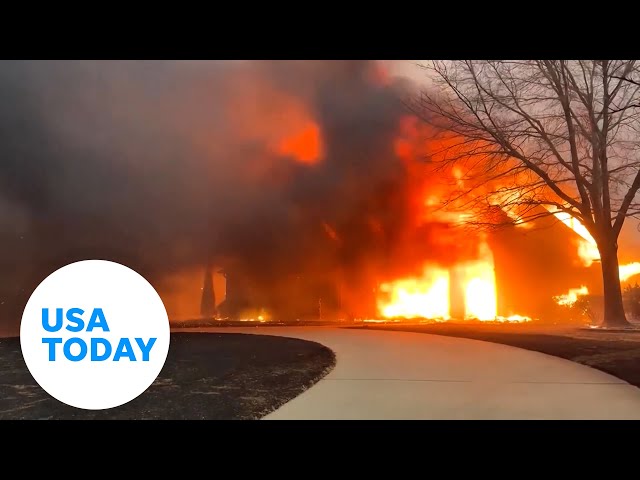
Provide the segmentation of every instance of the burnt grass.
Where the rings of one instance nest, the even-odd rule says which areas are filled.
[[[360,328],[423,333],[465,338],[498,343],[543,353],[574,361],[608,373],[640,388],[640,333],[612,334],[593,332],[583,333],[577,329],[551,333],[527,332],[527,326],[516,325],[512,326],[471,325],[451,324],[435,324],[406,326],[396,325],[387,325],[355,327]]]
[[[0,338],[0,419],[163,419],[188,420],[195,419],[218,420],[258,419],[297,396],[329,372],[335,364],[335,355],[331,350],[317,343],[296,339],[263,335],[204,333],[172,333],[169,353],[164,367],[157,379],[141,396],[126,404],[109,410],[91,411],[73,408],[54,399],[38,386],[24,363],[18,338]]]

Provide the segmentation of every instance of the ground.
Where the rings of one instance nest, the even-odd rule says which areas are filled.
[[[103,411],[87,411],[70,407],[52,398],[36,384],[27,369],[22,357],[18,338],[0,338],[0,356],[3,366],[0,372],[0,419],[253,419],[260,418],[297,396],[331,370],[335,363],[335,357],[332,351],[318,343],[283,337],[212,333],[173,333],[168,357],[165,366],[154,384],[138,398],[120,407]]]
[[[388,324],[370,325],[355,328],[377,329],[414,332],[468,338],[503,344],[540,352],[574,361],[601,370],[640,388],[640,332],[612,332],[572,327],[558,327],[523,324],[469,324],[439,323],[437,324],[411,325]]]
[[[336,353],[337,365],[312,387],[266,416],[265,420],[297,419],[348,420],[507,419],[585,420],[590,419],[640,419],[640,389],[604,372],[561,358],[507,345],[450,336],[372,329],[324,327],[258,327],[204,329],[200,331],[262,334],[272,336],[294,337],[321,343]]]
[[[272,326],[264,325],[245,327],[174,329],[168,362],[155,383],[144,395],[124,406],[103,412],[78,411],[50,398],[34,382],[23,364],[18,339],[0,339],[0,358],[4,363],[0,376],[0,418],[191,419],[640,419],[640,383],[637,373],[640,334],[603,332],[531,325],[377,325],[342,328],[334,326],[314,327]],[[593,366],[608,374],[577,363]]]

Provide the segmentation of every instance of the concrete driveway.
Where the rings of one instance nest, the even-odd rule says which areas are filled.
[[[605,373],[560,358],[507,346],[474,340],[415,333],[319,327],[256,327],[242,328],[202,329],[207,331],[275,335],[311,340],[331,348],[337,355],[337,365],[328,375],[304,393],[264,418],[269,419],[640,419],[640,389]]]

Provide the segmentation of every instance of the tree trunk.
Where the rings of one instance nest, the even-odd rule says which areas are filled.
[[[626,318],[623,305],[622,293],[619,276],[619,267],[616,242],[613,240],[607,245],[603,245],[600,249],[604,296],[604,312],[603,327],[624,327],[630,325]]]

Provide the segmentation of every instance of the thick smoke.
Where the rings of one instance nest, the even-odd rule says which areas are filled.
[[[209,259],[247,278],[272,305],[295,303],[300,278],[331,287],[341,304],[371,303],[372,284],[401,276],[419,274],[425,259],[446,264],[474,254],[465,248],[478,242],[464,241],[446,224],[419,220],[431,180],[421,161],[409,165],[397,145],[406,112],[400,99],[407,85],[380,75],[377,63],[358,61],[266,62],[130,61],[26,62],[0,62],[0,325],[5,331],[18,325],[28,295],[45,276],[68,262],[89,258],[105,258],[130,265],[158,287],[173,275],[191,268],[202,268]],[[529,244],[516,237],[495,250],[505,265],[519,265],[511,256]],[[541,242],[531,242],[529,259],[541,255]],[[521,298],[551,298],[546,290],[536,297],[523,287]],[[512,284],[517,271],[497,272]],[[518,297],[507,288],[508,297]]]
[[[403,111],[396,84],[381,81],[375,64],[367,62],[299,62],[27,61],[0,63],[0,237],[3,247],[0,253],[0,322],[16,322],[30,291],[50,272],[68,262],[85,258],[104,258],[126,263],[157,284],[168,274],[205,263],[206,258],[231,259],[257,282],[278,288],[272,280],[292,275],[341,272],[344,282],[354,282],[372,265],[397,264],[390,261],[410,215],[406,171],[395,155],[393,141]],[[301,146],[313,150],[310,158],[297,158],[296,130],[307,123],[319,130],[319,145]],[[292,148],[282,147],[288,136],[294,136]]]

